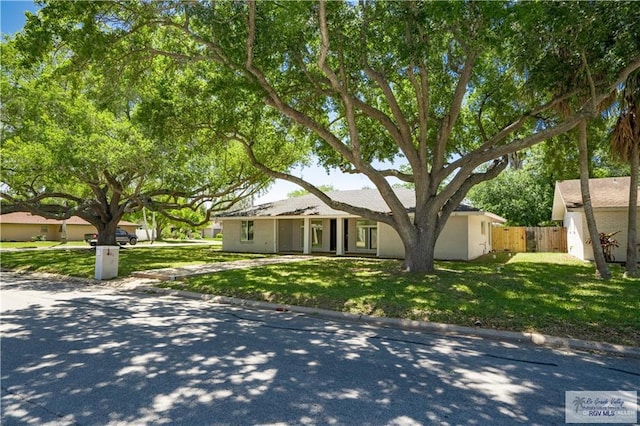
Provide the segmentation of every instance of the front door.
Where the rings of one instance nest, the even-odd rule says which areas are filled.
[[[335,219],[330,219],[330,245],[329,250],[333,252],[337,251],[337,220]]]

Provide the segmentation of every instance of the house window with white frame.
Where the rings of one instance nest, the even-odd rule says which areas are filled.
[[[313,248],[319,248],[323,247],[323,220],[311,220],[311,242]]]
[[[241,221],[241,242],[252,242],[254,239],[254,221],[251,220]]]
[[[371,250],[377,249],[377,222],[368,220],[357,220],[356,225],[356,249]]]

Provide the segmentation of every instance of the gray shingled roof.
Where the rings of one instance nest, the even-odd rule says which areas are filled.
[[[332,209],[325,204],[315,195],[308,194],[300,197],[296,197],[233,211],[221,214],[220,217],[263,217],[286,216],[347,216],[351,214],[341,211]],[[334,191],[327,193],[332,199],[342,202],[380,212],[387,213],[390,209],[378,191],[374,189]],[[395,191],[403,205],[410,211],[415,209],[415,192],[407,189],[396,189]],[[480,211],[475,208],[462,204],[455,211]]]
[[[614,208],[627,207],[629,202],[629,193],[630,177],[617,177],[611,178],[590,179],[589,185],[592,204],[594,208]],[[583,207],[580,185],[580,179],[568,180],[558,182],[557,188],[567,209]]]

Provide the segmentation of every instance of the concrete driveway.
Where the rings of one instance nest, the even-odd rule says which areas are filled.
[[[133,424],[232,425],[260,424],[283,425],[317,424],[400,425],[437,424],[547,425],[564,423],[565,390],[640,390],[638,360],[558,351],[481,339],[448,337],[329,321],[287,312],[251,310],[195,300],[122,291],[107,287],[3,273],[2,279],[2,425],[129,425]]]

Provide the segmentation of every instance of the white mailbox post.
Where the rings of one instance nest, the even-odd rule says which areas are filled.
[[[119,252],[120,248],[119,246],[96,246],[95,276],[95,279],[100,280],[105,280],[117,277],[118,273]]]

